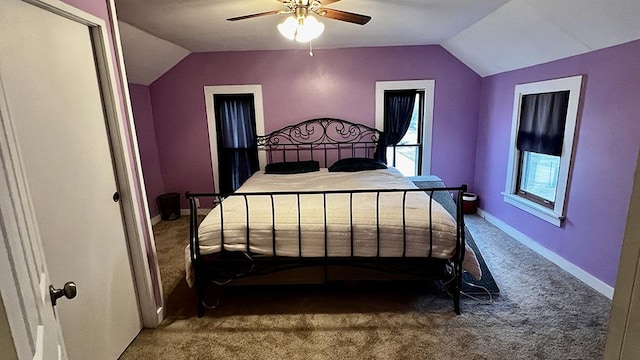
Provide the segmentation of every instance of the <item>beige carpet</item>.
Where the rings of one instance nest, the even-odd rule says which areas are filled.
[[[185,285],[182,253],[188,235],[188,219],[162,223],[154,227],[167,308],[167,318],[159,328],[143,330],[125,352],[120,359],[597,359],[602,358],[611,301],[533,252],[477,216],[468,216],[467,224],[501,290],[500,296],[490,305],[467,298],[462,301],[462,316],[453,314],[451,300],[431,284],[369,283],[334,284],[314,286],[272,286],[228,289],[218,309],[210,311],[201,319],[197,319],[194,293]]]

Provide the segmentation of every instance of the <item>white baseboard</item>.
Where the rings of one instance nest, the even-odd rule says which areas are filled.
[[[161,222],[162,221],[161,216],[162,215],[158,215],[150,219],[151,220],[152,226],[157,224]],[[206,215],[213,209],[209,209],[201,208],[202,209],[198,209],[198,215]],[[191,214],[190,213],[189,209],[181,209],[180,213],[182,217],[183,216],[188,216]]]
[[[158,308],[156,313],[157,319],[157,324],[159,325],[164,320],[165,314],[165,308],[166,307],[162,306]],[[166,299],[163,300],[166,301]]]
[[[529,237],[492,215],[481,209],[478,209],[478,215],[482,217],[492,224],[506,233],[521,243],[577,278],[586,284],[610,299],[613,299],[614,288],[605,283],[574,264],[563,258],[559,255],[548,249]]]
[[[152,226],[158,224],[161,220],[161,215],[157,215],[151,218],[151,222]]]
[[[213,209],[205,208],[199,208],[198,211],[198,215],[206,215]],[[181,209],[181,215],[184,216],[189,216],[190,214],[190,210],[188,209]]]

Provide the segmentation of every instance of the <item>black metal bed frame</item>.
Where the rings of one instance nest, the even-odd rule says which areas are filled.
[[[319,266],[324,268],[326,281],[328,268],[332,266],[343,266],[369,269],[389,273],[398,273],[421,279],[438,279],[445,280],[452,295],[455,313],[460,314],[460,292],[462,285],[462,268],[465,252],[464,218],[462,208],[462,197],[467,188],[465,184],[458,187],[419,189],[380,189],[372,190],[238,193],[224,195],[212,193],[186,193],[190,210],[190,256],[195,278],[195,288],[198,300],[198,316],[202,317],[207,309],[213,309],[218,305],[222,289],[233,280],[256,275],[263,275],[297,268]],[[378,130],[359,124],[337,119],[311,119],[295,125],[288,126],[264,136],[258,136],[258,146],[262,151],[266,151],[269,163],[280,154],[280,161],[287,161],[287,153],[293,153],[294,161],[316,158],[319,151],[322,155],[322,164],[326,165],[332,151],[339,160],[345,151],[352,156],[371,157],[380,135]],[[432,224],[431,213],[434,192],[439,191],[453,192],[456,199],[456,241],[454,255],[449,259],[432,258],[432,230],[430,225],[429,253],[422,257],[406,256],[405,200],[408,193],[417,191],[429,193],[429,224]],[[380,193],[401,193],[403,200],[403,252],[401,257],[380,257],[380,213],[385,207],[380,201]],[[371,193],[376,195],[376,256],[354,256],[353,205],[353,194]],[[324,213],[324,256],[302,257],[302,229],[300,215],[301,195],[323,195]],[[329,239],[327,219],[327,198],[328,194],[344,194],[350,197],[350,213],[351,250],[349,256],[335,257],[329,255]],[[275,198],[280,196],[296,196],[298,207],[298,256],[281,256],[276,253],[278,239],[275,221]],[[271,199],[272,228],[271,235],[273,255],[252,254],[249,232],[249,197],[266,196]],[[198,213],[196,198],[213,198],[220,208],[220,251],[214,254],[201,255],[198,233]],[[224,248],[224,199],[229,197],[242,197],[245,203],[247,242],[245,251],[231,251]],[[210,306],[206,301],[210,286],[214,286],[216,291],[215,302]]]
[[[257,143],[258,149],[266,152],[268,164],[276,161],[297,161],[311,159],[319,161],[321,166],[329,167],[329,157],[333,152],[335,159],[341,159],[346,150],[348,157],[373,157],[380,135],[378,130],[361,124],[357,124],[344,120],[329,118],[310,119],[294,125],[287,126],[263,136],[257,136]],[[320,159],[316,156],[319,151],[321,155]],[[288,160],[287,155],[295,158]]]

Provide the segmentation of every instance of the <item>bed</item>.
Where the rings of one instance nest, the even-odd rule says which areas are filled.
[[[482,275],[473,250],[465,245],[462,209],[458,206],[455,218],[433,199],[435,191],[445,191],[453,194],[459,205],[466,186],[428,189],[419,189],[396,170],[372,159],[380,133],[370,127],[337,119],[312,119],[258,137],[260,157],[265,166],[251,177],[234,194],[186,193],[190,206],[190,242],[185,251],[187,283],[195,288],[198,299],[198,316],[203,316],[206,309],[217,307],[222,288],[237,280],[299,268],[312,267],[324,269],[324,279],[328,280],[329,268],[348,268],[368,269],[380,273],[400,274],[410,279],[441,279],[447,284],[453,299],[454,311],[460,314],[460,292],[463,270],[478,278]],[[196,199],[213,199],[217,205],[199,224]]]

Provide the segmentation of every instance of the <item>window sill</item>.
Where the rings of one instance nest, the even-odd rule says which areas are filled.
[[[558,214],[552,210],[536,203],[516,195],[503,192],[504,201],[543,220],[548,222],[558,227],[560,227],[565,216]]]

